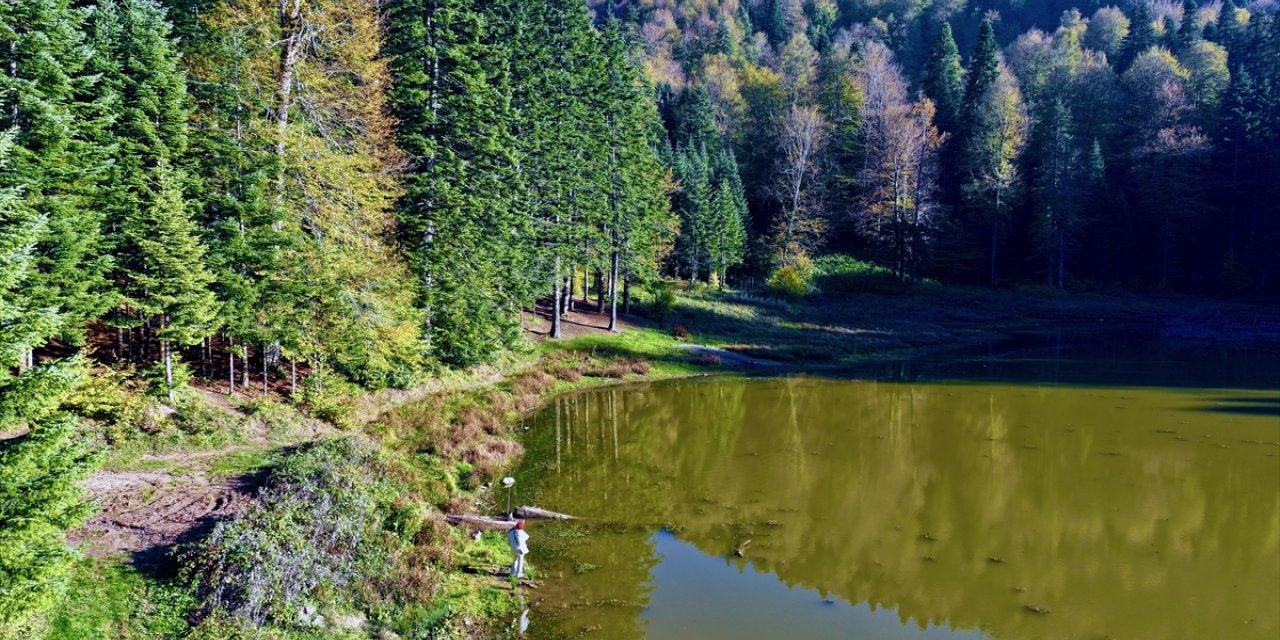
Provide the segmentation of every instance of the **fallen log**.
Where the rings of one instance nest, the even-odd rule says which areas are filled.
[[[464,525],[476,530],[486,530],[509,531],[515,527],[516,522],[512,520],[475,515],[446,515],[445,519],[449,524],[457,526]]]
[[[459,526],[465,525],[474,530],[486,530],[509,531],[515,527],[517,519],[532,520],[561,521],[576,520],[575,516],[554,512],[536,507],[522,506],[514,511],[515,519],[508,519],[504,517],[494,517],[469,514],[445,516],[446,522],[452,525]]]
[[[514,513],[517,518],[531,520],[541,520],[564,521],[578,519],[575,517],[567,514],[559,513],[535,507],[523,506],[516,509]]]

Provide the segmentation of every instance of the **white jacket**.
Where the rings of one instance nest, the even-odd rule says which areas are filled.
[[[516,529],[512,529],[508,534],[507,539],[513,553],[522,554],[528,554],[528,549],[527,542],[529,538],[528,533],[522,530]]]

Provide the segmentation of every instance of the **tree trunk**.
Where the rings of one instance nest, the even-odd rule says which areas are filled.
[[[597,270],[597,279],[596,283],[597,297],[597,312],[603,315],[606,296],[612,296],[613,282],[613,277],[611,276],[606,284],[605,270]]]
[[[248,344],[246,343],[243,348],[243,361],[241,387],[247,392],[251,391],[250,357]]]
[[[628,275],[623,281],[623,310],[624,314],[630,315],[630,303],[631,299],[630,292],[630,279]]]
[[[570,272],[567,277],[566,298],[566,302],[565,307],[566,313],[574,311],[574,295],[577,278],[577,265],[571,265]]]
[[[290,379],[291,397],[296,397],[297,391],[297,377],[296,362],[291,356],[290,361]]]
[[[1064,290],[1065,280],[1065,241],[1063,232],[1059,229],[1058,236],[1058,249],[1057,282],[1059,291]]]
[[[990,285],[995,287],[997,276],[997,267],[996,267],[998,239],[997,224],[993,223],[992,227],[990,249]]]
[[[609,294],[610,300],[610,312],[608,328],[610,332],[618,332],[618,293],[616,284],[619,276],[620,264],[619,253],[615,250],[611,257]]]
[[[993,214],[990,256],[991,263],[990,268],[990,282],[991,286],[995,286],[997,278],[997,265],[998,233],[1001,213],[1002,197],[1001,189],[997,188],[995,195],[995,209]]]
[[[266,352],[264,350],[262,361],[262,375],[263,391],[264,395],[269,394],[269,359]]]
[[[161,350],[164,362],[166,384],[168,397],[170,404],[175,404],[175,396],[173,378],[173,371],[171,351],[170,345],[168,340],[162,340],[160,343]]]
[[[8,72],[11,78],[16,80],[18,73],[17,56],[16,51],[17,39],[15,38],[8,42],[9,54]],[[9,108],[9,126],[12,127],[17,125],[19,117],[19,101],[15,98]]]
[[[276,201],[278,206],[283,199],[285,174],[283,158],[285,154],[288,119],[292,101],[292,92],[296,67],[302,48],[301,0],[280,0],[278,21],[284,38],[282,45],[277,90],[277,101],[275,117],[276,137],[275,155],[279,164],[277,170]]]
[[[229,339],[228,344],[228,378],[229,386],[228,395],[233,395],[235,391],[235,379],[236,381],[235,368],[234,339]]]
[[[556,339],[560,338],[562,334],[561,319],[561,291],[562,281],[560,275],[560,264],[561,260],[558,256],[554,259],[553,280],[553,293],[550,306],[551,322],[551,338]]]

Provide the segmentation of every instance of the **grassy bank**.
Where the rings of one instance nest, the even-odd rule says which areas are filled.
[[[162,408],[131,376],[102,371],[77,397],[76,411],[90,419],[107,450],[103,467],[89,482],[104,510],[74,537],[91,553],[72,576],[71,598],[50,618],[51,638],[170,638],[492,637],[523,608],[522,593],[493,572],[509,560],[501,536],[487,534],[476,539],[444,523],[445,514],[471,512],[490,501],[489,489],[523,454],[515,424],[549,398],[578,389],[621,382],[732,372],[746,365],[729,354],[779,365],[766,371],[817,370],[998,340],[1013,332],[1063,327],[1155,330],[1197,339],[1272,341],[1280,332],[1280,314],[1274,306],[1191,300],[933,289],[913,295],[860,294],[780,300],[710,290],[672,291],[643,301],[644,316],[632,318],[620,335],[590,329],[560,342],[535,338],[528,349],[490,367],[441,373],[417,388],[369,393],[338,387],[320,403],[294,405],[279,397],[221,395],[214,387],[193,389],[176,409]],[[187,503],[210,505],[185,515],[186,521],[137,522],[128,518]],[[326,552],[299,565],[296,549],[325,548]]]

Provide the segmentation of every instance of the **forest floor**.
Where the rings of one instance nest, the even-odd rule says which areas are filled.
[[[515,387],[518,378],[536,376],[547,381],[528,398],[516,400],[515,409],[529,412],[551,396],[580,388],[617,382],[736,372],[771,375],[789,371],[824,371],[873,362],[909,359],[935,352],[995,343],[1022,332],[1068,330],[1156,332],[1163,339],[1242,343],[1280,350],[1280,304],[1224,302],[1192,298],[1135,296],[1034,295],[1007,291],[947,289],[926,294],[893,296],[865,294],[787,302],[709,290],[680,292],[666,309],[647,305],[644,315],[626,316],[616,333],[607,330],[607,317],[583,300],[564,319],[565,339],[549,341],[548,308],[526,316],[524,328],[532,346],[493,365],[440,374],[411,389],[354,394],[347,399],[351,418],[343,428],[306,416],[288,403],[277,384],[265,397],[259,387],[228,395],[225,380],[197,381],[195,397],[200,414],[186,420],[208,425],[185,432],[160,432],[109,450],[102,467],[83,483],[99,504],[98,513],[69,537],[92,557],[111,562],[122,560],[145,572],[172,570],[172,550],[205,534],[219,521],[233,517],[253,501],[267,468],[297,446],[354,430],[379,438],[410,421],[403,412],[427,404],[449,406],[443,398],[471,394],[482,405],[492,389]],[[458,412],[445,419],[463,423]]]

